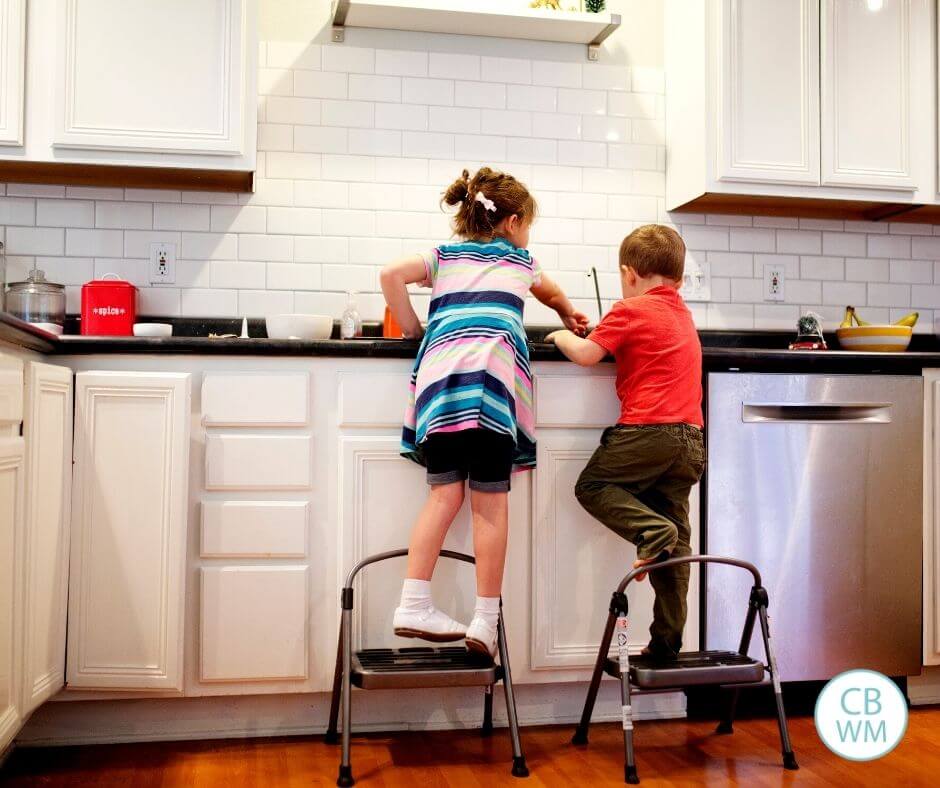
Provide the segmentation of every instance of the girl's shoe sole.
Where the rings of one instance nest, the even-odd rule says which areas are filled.
[[[393,633],[397,636],[407,638],[415,638],[438,643],[458,641],[464,639],[464,634],[445,634],[433,633],[407,628],[395,628]]]
[[[470,638],[466,638],[466,644],[468,651],[470,651],[481,654],[493,659],[495,655],[493,654],[485,644],[480,641]]]

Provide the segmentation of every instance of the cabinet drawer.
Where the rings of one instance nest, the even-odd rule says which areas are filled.
[[[309,404],[309,375],[305,372],[277,373],[207,373],[204,377],[202,388],[202,411],[203,423],[207,426],[305,426],[308,422]]]
[[[9,357],[0,356],[0,433],[5,434],[9,431],[4,427],[17,427],[23,418],[24,367],[21,360]],[[10,436],[19,435],[18,430],[13,430],[8,432]]]
[[[260,489],[275,490],[309,489],[310,485],[311,467],[311,438],[307,436],[217,434],[207,436],[206,447],[206,490],[256,490]]]
[[[391,373],[357,374],[344,374],[340,376],[339,415],[340,426],[365,427],[398,427],[402,425],[408,398],[409,374]]]
[[[306,536],[308,517],[308,504],[303,501],[266,502],[262,501],[207,501],[202,503],[201,557],[288,557],[301,558],[306,555]]]
[[[225,681],[304,680],[307,676],[307,566],[269,567],[239,566],[235,567],[207,568],[201,569],[200,678],[204,682]]]
[[[536,419],[537,426],[554,427],[583,427],[590,428],[605,427],[617,422],[620,412],[620,405],[616,394],[614,377],[538,376],[535,381]]]

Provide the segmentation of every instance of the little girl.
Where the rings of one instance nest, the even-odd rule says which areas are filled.
[[[412,532],[400,605],[395,611],[393,624],[396,635],[443,642],[466,638],[467,648],[495,656],[498,614],[508,530],[508,494],[512,471],[534,468],[536,458],[528,348],[523,322],[523,303],[529,290],[543,303],[556,310],[565,326],[579,334],[586,333],[587,317],[576,311],[562,290],[544,274],[526,249],[538,205],[525,186],[510,175],[483,167],[471,178],[466,170],[447,190],[441,202],[457,207],[453,228],[462,241],[390,263],[380,273],[383,293],[406,338],[423,338],[414,368],[402,442],[402,454],[427,467],[430,493]],[[464,482],[469,479],[478,595],[473,619],[467,628],[433,606],[430,593],[430,579],[447,532],[464,499]],[[410,302],[406,285],[416,282],[433,288],[426,334]]]

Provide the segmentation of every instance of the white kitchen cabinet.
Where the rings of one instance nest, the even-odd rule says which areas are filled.
[[[935,164],[937,156],[931,108],[935,105],[932,24],[934,9],[928,0],[886,0],[879,10],[860,0],[707,0],[701,3],[667,0],[665,29],[667,182],[666,210],[731,210],[759,213],[762,206],[802,206],[803,215],[815,215],[806,199],[843,200],[847,218],[876,216],[881,202],[899,207],[936,202]],[[819,203],[815,208],[835,214],[839,207]]]
[[[888,0],[876,13],[860,0],[821,0],[821,95],[822,184],[914,189],[918,186],[912,160],[912,80],[919,79],[932,83],[925,74],[916,71],[924,62],[915,58],[915,31],[929,26],[927,6],[918,0]]]
[[[819,179],[819,0],[795,0],[781,3],[777,0],[732,0],[720,4],[719,65],[718,179],[726,181],[749,181],[806,184],[817,184]]]
[[[71,481],[72,417],[72,373],[68,368],[29,361],[26,378],[26,404],[23,428],[26,452],[25,537],[21,554],[23,576],[21,608],[23,612],[22,657],[23,674],[22,691],[22,713],[27,714],[64,686],[65,673],[66,629],[69,559],[69,506]]]
[[[23,146],[24,87],[26,50],[25,41],[26,19],[26,0],[0,0],[0,146]]]
[[[0,754],[18,732],[23,716],[20,704],[22,679],[19,648],[22,619],[17,589],[21,571],[21,546],[23,535],[24,442],[22,438],[0,438]]]
[[[35,163],[133,165],[186,169],[250,171],[255,169],[257,121],[257,0],[165,0],[155,3],[144,0],[31,0],[28,6],[26,53],[25,149],[0,150],[0,158]],[[12,61],[17,53],[1,46],[0,57]],[[24,0],[5,0],[0,6],[24,7]],[[0,84],[0,95],[12,103],[15,98]]]
[[[190,417],[190,374],[166,372],[81,372],[76,377],[75,433],[68,636],[67,682],[70,686],[103,689],[182,690],[184,574],[187,528],[187,493]]]
[[[940,665],[940,369],[923,370],[924,384],[924,477],[923,482],[924,504],[923,613],[923,665]]]

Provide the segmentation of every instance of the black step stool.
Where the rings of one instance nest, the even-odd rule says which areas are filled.
[[[639,784],[635,761],[631,696],[678,690],[695,686],[716,685],[729,690],[730,694],[717,733],[731,733],[738,692],[741,688],[773,686],[775,697],[784,768],[795,771],[798,767],[790,742],[779,677],[770,638],[767,609],[768,597],[757,568],[745,561],[715,556],[701,555],[675,558],[633,569],[621,582],[612,596],[607,620],[581,719],[572,740],[573,744],[586,745],[588,729],[602,676],[605,672],[620,681],[625,758],[625,782]],[[643,656],[628,657],[628,603],[625,591],[627,586],[639,573],[655,571],[685,563],[720,563],[739,567],[750,572],[754,580],[738,652],[704,651],[682,653],[675,661],[666,662]],[[756,618],[759,619],[768,665],[753,659],[747,655]],[[608,657],[615,631],[617,640],[617,659]]]
[[[407,554],[407,549],[400,549],[371,556],[360,561],[347,576],[341,598],[342,612],[329,722],[325,737],[326,743],[335,744],[338,740],[337,726],[341,701],[342,715],[342,754],[337,786],[350,786],[354,784],[350,759],[351,717],[351,687],[355,686],[363,690],[479,686],[484,687],[484,716],[481,732],[485,736],[492,733],[493,686],[499,681],[503,683],[513,755],[511,774],[516,777],[527,777],[529,773],[521,747],[501,602],[498,623],[498,664],[487,656],[468,651],[464,646],[438,647],[383,648],[352,651],[353,580],[365,566]],[[473,556],[442,549],[440,556],[474,564]]]

